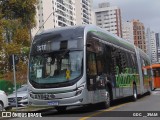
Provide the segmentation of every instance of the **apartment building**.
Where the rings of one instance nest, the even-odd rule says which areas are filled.
[[[150,28],[147,28],[146,37],[147,43],[146,41],[147,45],[146,43],[147,47],[147,50],[146,48],[147,52],[147,53],[151,59],[152,64],[153,63],[157,63],[157,49],[156,40],[156,36],[155,32],[150,30]]]
[[[152,57],[151,50],[151,39],[150,41],[151,36],[150,32],[150,28],[147,28],[146,31],[146,52],[150,59]]]
[[[160,64],[160,33],[156,33],[155,36],[156,34],[156,41],[157,53],[157,60]]]
[[[37,23],[37,27],[32,30],[32,36],[33,36],[37,33],[39,33],[43,31],[44,30],[57,27],[62,27],[76,25],[87,24],[91,24],[92,18],[91,10],[92,8],[92,0],[38,0],[37,11],[36,19]]]
[[[133,26],[132,22],[128,21],[122,21],[122,38],[128,41],[129,42],[134,44],[133,30]]]
[[[75,0],[76,15],[76,25],[88,24],[92,24],[93,22],[92,10],[93,8],[93,0]]]
[[[146,45],[145,32],[145,28],[143,24],[144,23],[142,23],[138,20],[133,20],[131,21],[133,25],[133,30],[134,40],[134,44],[141,49],[146,53]]]
[[[96,25],[104,29],[105,30],[117,35],[120,37],[122,37],[122,28],[121,17],[121,13],[120,9],[116,6],[110,6],[110,3],[100,3],[98,7],[99,8],[96,8],[94,9],[96,22]]]

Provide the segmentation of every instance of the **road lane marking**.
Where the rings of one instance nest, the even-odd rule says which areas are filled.
[[[85,120],[98,115],[103,113],[107,111],[111,111],[115,109],[119,108],[129,103],[126,103],[113,107],[100,111],[92,114],[86,117],[81,118],[78,120]]]

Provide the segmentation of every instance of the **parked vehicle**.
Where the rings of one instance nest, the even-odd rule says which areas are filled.
[[[4,111],[3,110],[8,108],[9,106],[8,105],[8,101],[6,93],[4,91],[0,90],[0,111]]]
[[[22,85],[22,87],[18,89],[17,90],[17,103],[19,107],[26,106],[28,103],[28,98],[27,85]],[[15,92],[12,94],[8,95],[8,98],[9,104],[11,107],[15,107],[16,105],[16,92]]]

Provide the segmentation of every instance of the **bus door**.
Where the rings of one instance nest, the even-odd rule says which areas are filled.
[[[93,99],[94,95],[94,91],[96,90],[96,78],[97,74],[96,61],[96,54],[92,52],[87,52],[87,87],[90,92],[89,91],[90,95],[90,99],[91,99],[93,103],[94,99],[94,97]],[[95,98],[97,96],[95,93]]]
[[[92,52],[88,52],[87,55],[87,87],[90,92],[89,91],[90,98],[92,101],[92,103],[100,102],[103,99],[102,96],[103,98],[102,93],[102,89],[99,89],[105,86],[104,84],[105,83],[101,81],[100,76],[98,76],[97,71],[97,66],[96,57],[96,53]],[[99,83],[104,83],[102,84]]]
[[[124,84],[122,79],[120,78],[123,78],[123,69],[126,67],[125,58],[123,55],[124,53],[123,51],[117,48],[113,47],[112,48],[111,54],[112,62],[112,68],[111,72],[112,70],[111,74],[113,75],[111,78],[115,77],[113,78],[115,79],[111,79],[112,83],[114,83],[113,88],[114,88],[113,91],[114,98],[119,98],[123,96],[123,84]],[[110,80],[110,77],[109,78]]]

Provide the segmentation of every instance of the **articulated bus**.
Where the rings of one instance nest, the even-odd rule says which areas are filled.
[[[92,25],[87,25],[85,26],[76,26],[57,28],[45,31],[35,36],[35,37],[32,43],[29,62],[29,74],[28,79],[29,103],[30,105],[45,106],[53,106],[59,111],[64,111],[69,106],[80,106],[92,104],[100,103],[101,107],[108,108],[113,100],[129,96],[135,101],[138,95],[141,95],[147,92],[150,92],[149,81],[150,73],[147,72],[147,70],[142,70],[143,67],[150,65],[149,59],[147,55],[141,50],[136,47],[132,44],[96,26]]]
[[[144,67],[149,71],[152,70],[153,74],[152,80],[154,81],[151,81],[151,89],[154,90],[157,88],[160,88],[160,64],[158,63],[156,63],[149,66]]]

